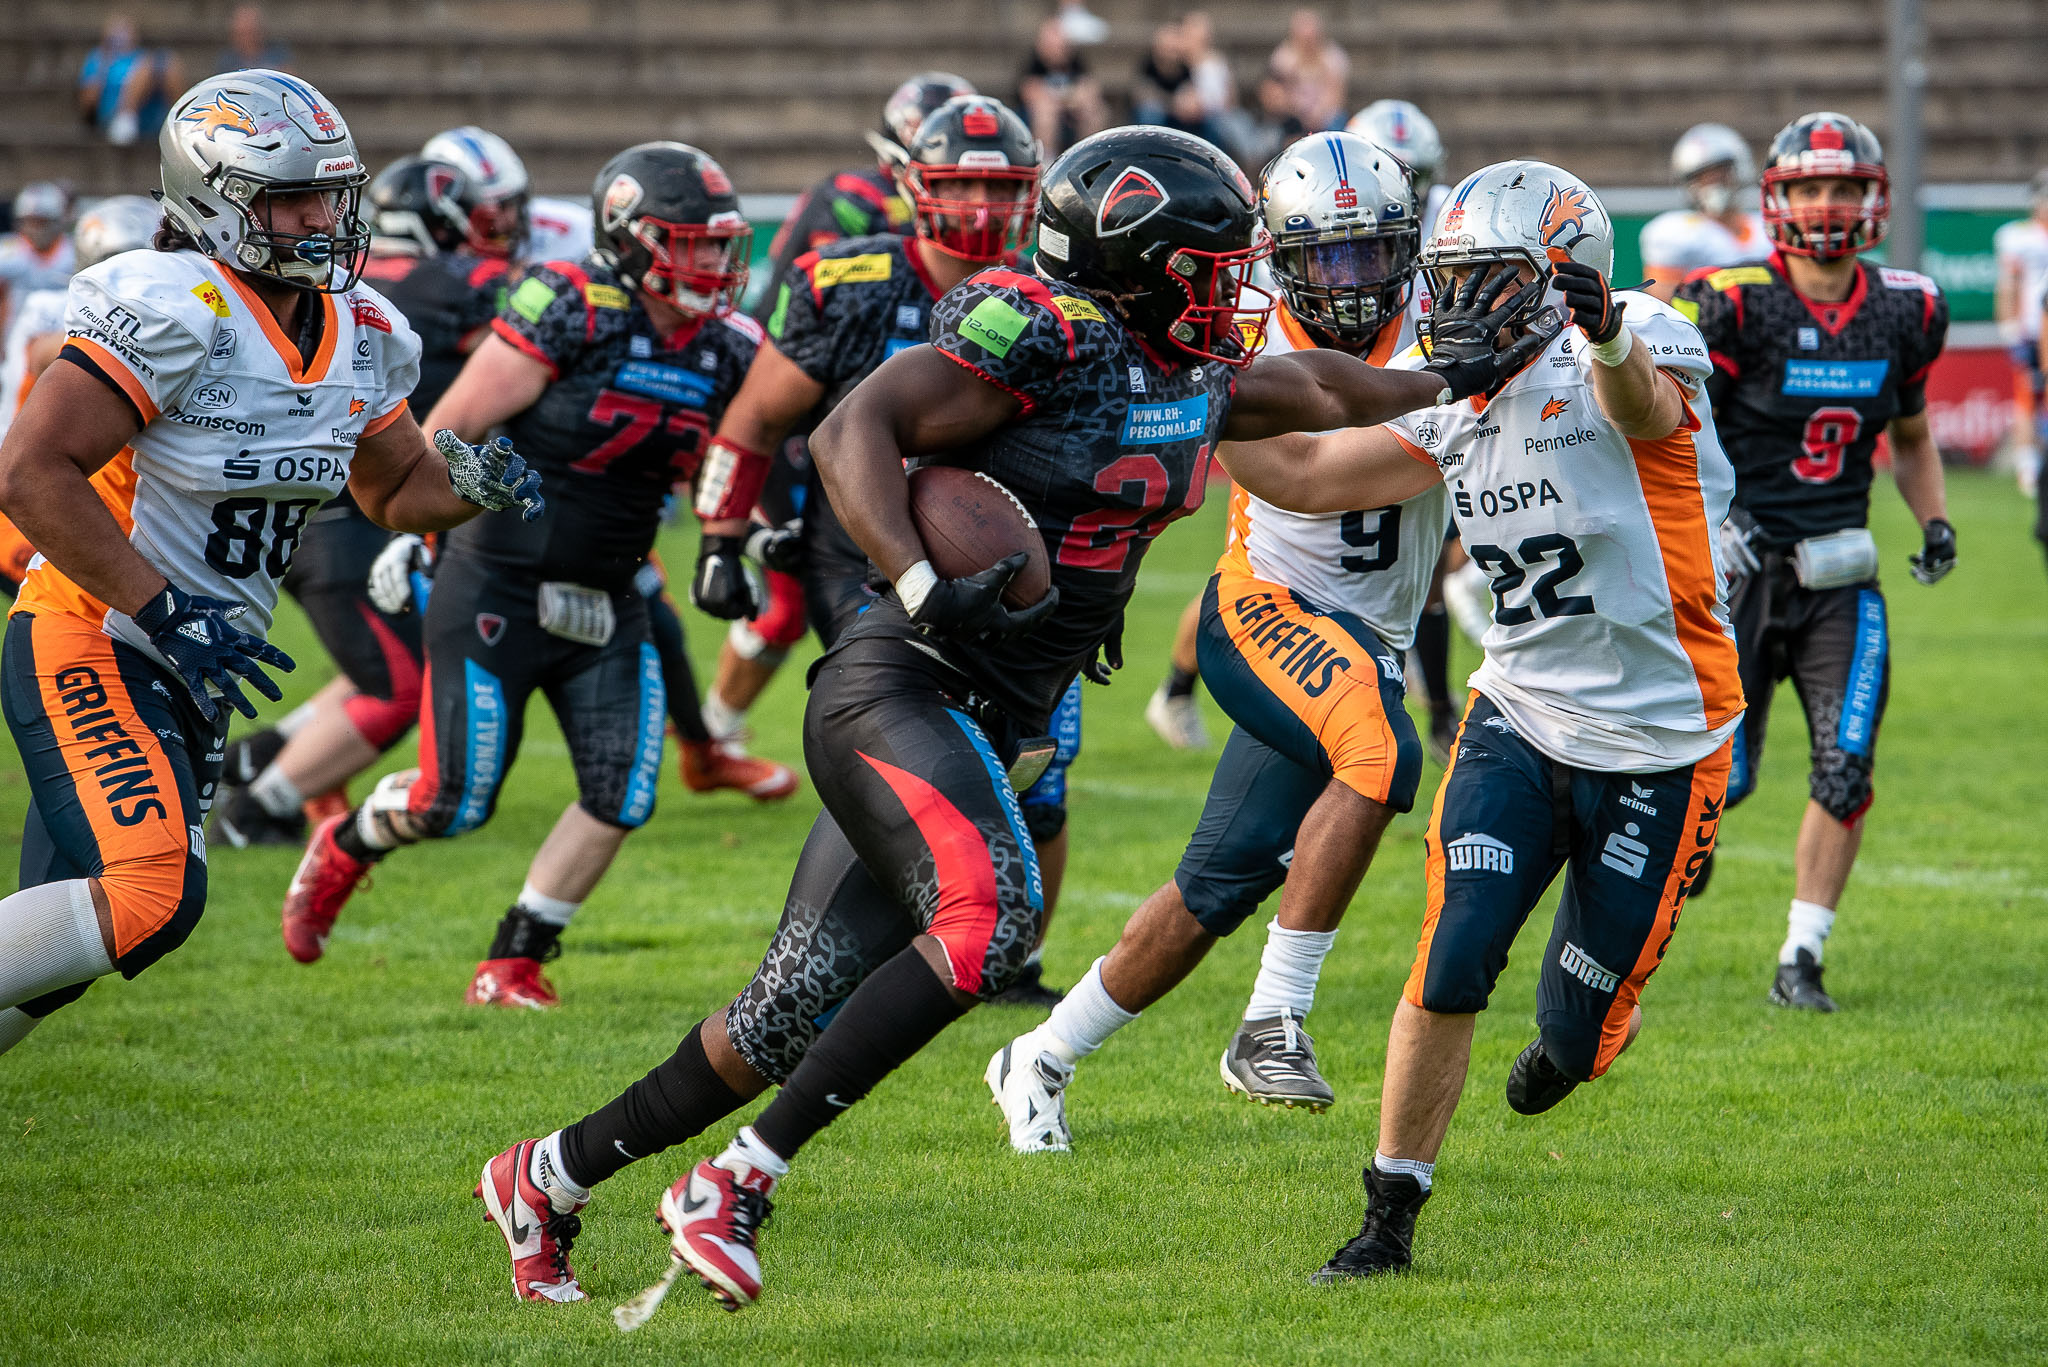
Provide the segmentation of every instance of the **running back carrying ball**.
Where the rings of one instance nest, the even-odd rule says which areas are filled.
[[[1049,561],[1036,524],[1009,489],[986,474],[950,466],[933,465],[914,469],[909,478],[913,520],[935,571],[943,578],[964,578],[990,568],[1005,557],[1022,551],[1028,558],[1024,567],[1011,579],[1002,596],[1003,605],[1014,610],[1028,607],[1043,598],[1050,584]]]

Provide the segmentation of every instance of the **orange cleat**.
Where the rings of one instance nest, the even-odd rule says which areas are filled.
[[[287,951],[300,963],[311,963],[321,958],[333,925],[350,895],[370,871],[370,863],[356,860],[339,848],[333,836],[350,814],[345,812],[326,819],[314,832],[289,887],[282,909],[281,928]]]
[[[481,961],[465,997],[465,1003],[537,1010],[552,1009],[560,1004],[559,994],[543,973],[540,960],[532,958],[507,958]]]
[[[737,739],[698,742],[682,741],[680,769],[683,782],[693,792],[704,793],[726,788],[738,790],[761,802],[786,799],[798,790],[799,780],[790,767],[774,761],[749,755]]]

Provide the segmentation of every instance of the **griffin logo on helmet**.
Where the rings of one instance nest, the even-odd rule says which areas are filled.
[[[1098,235],[1107,237],[1126,233],[1150,218],[1166,206],[1170,199],[1163,187],[1150,173],[1135,167],[1126,169],[1113,184],[1104,199],[1098,214]]]
[[[1538,229],[1541,241],[1548,247],[1561,247],[1566,251],[1593,234],[1583,231],[1562,242],[1567,233],[1584,228],[1594,210],[1586,192],[1578,187],[1565,187],[1552,184],[1539,221]]]
[[[215,132],[225,128],[253,136],[258,130],[251,114],[222,92],[205,104],[196,104],[179,117],[179,122],[196,124],[201,134],[211,140]]]

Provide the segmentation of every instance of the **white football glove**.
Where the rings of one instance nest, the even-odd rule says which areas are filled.
[[[381,612],[396,615],[411,610],[414,605],[413,574],[426,572],[433,564],[433,553],[420,535],[402,533],[394,536],[373,562],[368,578],[368,597]]]

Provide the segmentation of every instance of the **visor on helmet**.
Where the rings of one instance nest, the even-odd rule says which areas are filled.
[[[1274,248],[1272,270],[1291,311],[1300,320],[1342,334],[1371,333],[1404,304],[1413,271],[1419,232],[1412,227],[1390,235],[1359,235],[1313,241],[1282,241]]]

